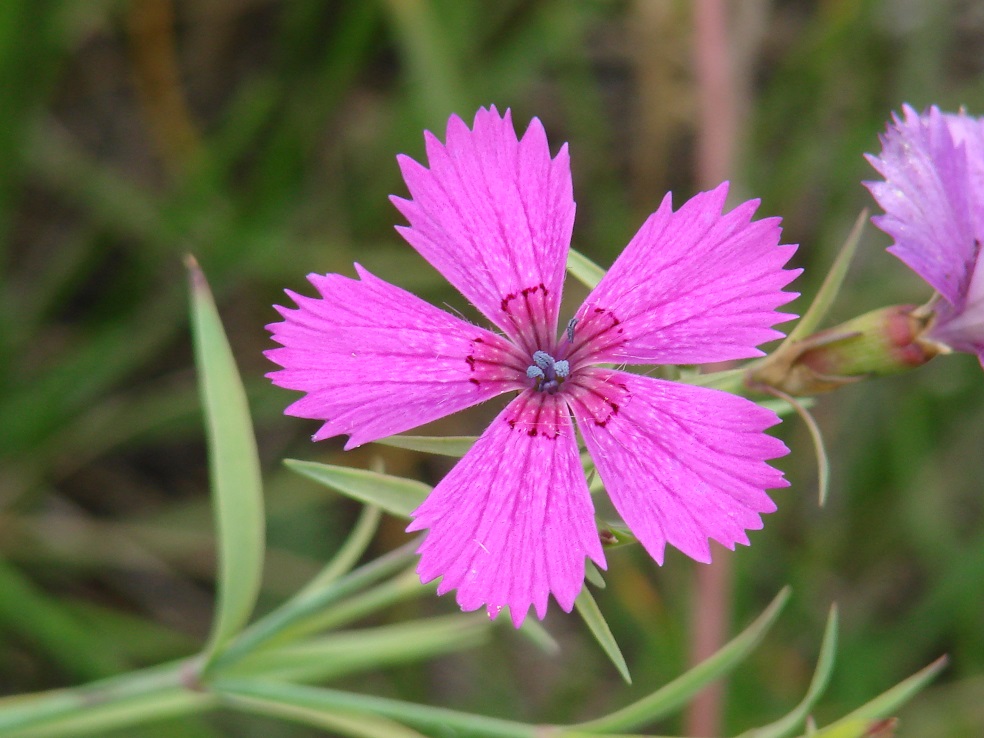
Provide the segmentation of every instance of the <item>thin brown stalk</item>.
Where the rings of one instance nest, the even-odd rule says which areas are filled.
[[[172,0],[137,0],[130,5],[127,15],[128,37],[133,76],[142,113],[154,142],[166,168],[173,174],[180,173],[200,146],[200,137],[184,95],[175,46],[175,20]]]

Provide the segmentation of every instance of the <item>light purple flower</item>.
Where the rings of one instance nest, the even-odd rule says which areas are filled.
[[[728,184],[694,197],[674,213],[669,194],[558,335],[561,295],[575,212],[567,146],[551,159],[543,126],[536,118],[518,141],[508,110],[502,118],[494,108],[477,112],[472,130],[457,116],[449,119],[446,144],[425,133],[429,169],[404,155],[397,158],[413,199],[391,198],[411,224],[397,230],[503,333],[490,332],[445,312],[355,266],[359,280],[335,274],[308,276],[320,296],[314,299],[289,292],[297,309],[278,308],[285,321],[269,326],[280,347],[266,352],[282,369],[269,375],[277,385],[307,393],[286,410],[289,414],[326,421],[313,439],[349,434],[346,449],[418,426],[509,391],[519,392],[414,514],[408,530],[430,529],[421,546],[418,572],[424,582],[440,577],[439,595],[456,588],[458,604],[467,611],[486,605],[491,616],[507,605],[518,628],[531,605],[544,618],[550,593],[569,612],[582,586],[586,557],[605,567],[573,418],[618,513],[660,565],[668,543],[700,562],[710,562],[709,537],[732,549],[776,507],[764,490],[788,485],[781,473],[764,462],[787,453],[784,444],[762,432],[779,421],[772,412],[736,395],[605,368],[605,364],[693,364],[760,356],[757,345],[782,335],[770,326],[792,317],[775,311],[795,295],[781,291],[799,272],[782,269],[796,247],[779,244],[778,218],[750,221],[758,203],[750,201],[722,215]]]
[[[984,273],[979,256],[984,238],[984,119],[958,114],[943,113],[934,106],[921,115],[904,105],[902,118],[895,115],[881,139],[881,155],[866,157],[885,180],[865,183],[886,214],[873,217],[873,222],[896,241],[889,249],[934,288],[942,298],[932,306],[936,316],[924,336],[951,349],[976,354],[984,364]]]

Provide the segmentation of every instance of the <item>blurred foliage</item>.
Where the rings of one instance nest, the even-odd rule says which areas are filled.
[[[340,440],[310,445],[314,424],[281,417],[289,396],[265,381],[266,324],[285,287],[304,292],[306,272],[350,272],[353,260],[439,304],[470,310],[391,229],[400,220],[386,196],[404,192],[394,154],[423,155],[422,128],[441,132],[451,111],[467,118],[482,103],[512,108],[518,123],[539,115],[554,145],[570,141],[578,205],[575,246],[606,266],[669,188],[679,203],[693,192],[694,108],[688,2],[664,0],[501,0],[335,0],[3,0],[0,11],[0,501],[0,691],[11,693],[54,687],[192,653],[208,636],[215,570],[204,448],[187,325],[181,256],[193,252],[209,275],[247,389],[265,469],[269,550],[260,609],[298,589],[342,543],[358,509],[281,468],[284,455],[367,468],[378,458],[388,471],[435,482],[449,461],[376,444],[342,455]],[[810,438],[794,418],[781,429],[793,453],[783,461],[793,487],[776,494],[780,508],[736,555],[735,621],[745,623],[787,582],[794,595],[774,634],[729,684],[728,723],[733,732],[789,710],[806,690],[830,601],[841,605],[840,656],[820,715],[840,716],[947,651],[953,663],[940,682],[903,711],[898,735],[956,737],[984,735],[984,455],[984,381],[974,358],[955,355],[903,376],[845,389],[814,406],[833,463],[830,502],[818,510]],[[984,113],[984,13],[976,0],[751,0],[731,32],[749,61],[741,90],[747,117],[737,180],[743,195],[762,197],[762,214],[783,216],[787,241],[800,243],[801,293],[812,296],[861,207],[872,205],[859,180],[875,176],[861,154],[877,150],[877,134],[902,102]],[[434,662],[351,678],[351,689],[523,720],[587,719],[606,706],[636,699],[683,670],[693,563],[672,553],[661,570],[632,546],[612,553],[607,589],[595,593],[634,675],[627,689],[577,619],[553,610],[545,623],[563,649],[550,659],[501,629],[494,645]],[[920,302],[929,295],[885,249],[887,238],[869,227],[832,318],[840,319],[892,302]],[[313,736],[309,728],[221,714],[140,728],[139,736]],[[419,598],[393,610],[393,619],[454,610],[451,599]],[[453,435],[477,433],[488,408],[449,419],[429,430]],[[392,520],[377,539],[375,554],[406,540]]]

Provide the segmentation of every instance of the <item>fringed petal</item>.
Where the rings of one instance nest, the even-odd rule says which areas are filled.
[[[445,145],[430,133],[425,134],[429,169],[402,154],[398,159],[412,199],[390,198],[411,224],[398,229],[409,243],[489,319],[530,353],[553,342],[556,332],[559,306],[575,211],[569,159],[566,144],[552,160],[542,123],[534,118],[522,139],[518,140],[508,110],[502,118],[494,107],[477,112],[472,130],[456,115],[449,120]]]
[[[550,593],[565,611],[570,611],[583,583],[586,555],[603,568],[605,562],[593,516],[593,508],[580,462],[574,429],[568,409],[559,395],[527,391],[512,401],[417,510],[408,531],[430,529],[418,552],[422,555],[417,569],[424,583],[440,576],[439,595],[457,589],[457,601],[464,611],[486,606],[491,617],[507,606],[516,628],[522,623],[531,604],[539,618],[544,618]]]
[[[284,321],[267,326],[281,347],[266,351],[267,357],[284,368],[268,374],[275,385],[307,393],[286,409],[287,414],[326,421],[314,437],[315,441],[341,434],[350,434],[346,449],[412,428],[469,407],[504,392],[524,387],[526,361],[507,340],[455,317],[378,278],[356,264],[359,280],[335,274],[308,276],[321,296],[315,299],[287,292],[299,307],[293,309],[278,307]]]
[[[779,421],[775,414],[746,399],[728,393],[593,367],[578,374],[569,389],[571,405],[588,449],[614,505],[636,537],[659,564],[663,562],[665,544],[672,545],[697,561],[710,562],[709,538],[733,550],[736,543],[749,544],[745,531],[762,528],[761,514],[777,509],[764,490],[788,486],[781,473],[765,462],[788,453],[784,443],[762,432]]]
[[[771,327],[794,316],[777,312],[776,308],[797,296],[782,290],[801,270],[783,270],[796,247],[779,244],[780,231],[778,218],[751,221],[758,201],[747,202],[721,215],[728,189],[727,182],[711,192],[698,194],[674,213],[669,195],[648,219],[578,311],[574,350],[569,358],[584,363],[693,364],[761,356],[755,346],[783,335]]]
[[[984,151],[984,131],[970,121],[953,121],[958,116],[946,116],[934,107],[921,116],[908,106],[904,106],[902,119],[896,116],[881,139],[882,149],[879,157],[868,155],[868,160],[885,180],[865,183],[886,214],[872,217],[873,222],[896,241],[888,250],[902,260],[945,298],[957,314],[963,310],[984,235],[984,161],[968,164],[967,152],[979,155]]]

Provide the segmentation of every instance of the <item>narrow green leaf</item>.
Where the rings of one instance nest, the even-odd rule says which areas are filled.
[[[462,436],[440,437],[405,435],[396,435],[380,439],[375,442],[388,446],[458,458],[464,456],[478,438],[474,436]]]
[[[310,617],[285,630],[282,636],[286,641],[300,636],[322,631],[336,629],[345,625],[362,620],[371,615],[393,605],[427,595],[433,596],[434,587],[422,585],[414,567],[410,568],[395,577],[365,591],[354,594],[324,608]],[[313,590],[312,595],[317,596],[319,590]]]
[[[331,731],[332,735],[347,736],[351,738],[426,738],[422,734],[393,721],[360,713],[349,713],[338,710],[329,711],[313,709],[254,697],[226,696],[224,701],[227,705],[245,712],[275,717]]]
[[[590,561],[586,561],[585,572],[585,578],[587,582],[600,589],[606,589],[606,583],[603,576],[594,563]]]
[[[568,251],[567,268],[568,272],[579,281],[590,289],[596,287],[605,274],[605,270],[573,248]]]
[[[246,623],[252,612],[260,588],[264,553],[264,516],[260,465],[247,400],[237,368],[216,307],[204,276],[194,259],[188,256],[187,263],[190,278],[192,326],[200,392],[205,415],[213,504],[216,516],[218,561],[217,606],[210,637],[204,653],[206,665]]]
[[[874,720],[888,717],[893,715],[909,700],[937,676],[948,663],[948,658],[944,655],[918,672],[880,695],[836,722],[820,731],[817,735],[826,738],[836,734],[827,732],[859,720]]]
[[[804,725],[812,709],[827,687],[834,666],[838,628],[838,612],[835,604],[829,614],[815,672],[806,694],[799,704],[787,715],[771,724],[742,733],[738,738],[783,738],[794,733],[799,727]]]
[[[339,577],[350,571],[364,553],[377,529],[381,516],[380,508],[373,505],[366,505],[344,544],[318,575],[307,584],[299,594],[303,596],[309,592],[322,588]]]
[[[839,293],[856,250],[869,212],[865,208],[859,215],[831,268],[807,311],[790,332],[784,341],[783,345],[802,339],[815,332],[822,322]]]
[[[642,699],[606,716],[573,726],[578,729],[601,732],[609,732],[631,730],[659,719],[686,704],[696,692],[712,681],[728,673],[741,663],[758,644],[771,627],[789,598],[789,588],[785,587],[774,599],[758,618],[744,631],[713,655],[663,687]]]
[[[818,424],[812,415],[801,402],[774,387],[769,387],[768,391],[780,398],[796,411],[805,424],[813,442],[817,462],[818,478],[818,506],[824,506],[829,492],[830,465],[823,438],[822,432]]]
[[[413,726],[429,735],[455,734],[494,736],[505,738],[534,738],[543,732],[542,727],[501,719],[460,712],[448,709],[331,689],[253,679],[222,679],[210,684],[214,691],[224,698],[239,697],[261,699],[283,704],[332,714],[338,711],[382,717]]]
[[[411,512],[422,503],[431,490],[429,486],[418,481],[371,471],[291,459],[287,459],[284,463],[289,468],[344,495],[368,504],[375,505],[387,512],[396,516],[409,519]]]
[[[207,693],[193,692],[183,688],[176,687],[159,693],[131,697],[101,705],[85,706],[58,719],[32,727],[2,733],[5,738],[57,738],[67,736],[78,738],[85,736],[104,736],[111,731],[171,717],[195,714],[214,706],[216,699]]]
[[[36,694],[0,698],[0,734],[7,738],[33,738],[61,736],[103,735],[111,729],[153,720],[162,717],[185,714],[203,709],[214,703],[214,698],[206,693],[188,689],[187,678],[197,672],[197,660],[182,660],[176,662],[129,673],[70,689],[62,689]]]
[[[806,424],[808,430],[814,445],[817,463],[818,479],[818,506],[824,506],[829,494],[830,465],[823,438],[822,431],[810,412],[804,409],[800,414]]]
[[[631,685],[632,681],[627,665],[606,621],[597,604],[586,585],[584,585],[575,602],[575,608],[605,653],[619,672],[626,683]]]
[[[310,620],[322,616],[329,607],[349,598],[410,564],[418,542],[412,541],[367,563],[319,589],[308,591],[295,597],[250,625],[216,661],[215,668],[219,669],[237,662],[252,652],[266,645]]]
[[[884,728],[889,728],[892,724],[891,720],[886,726],[882,721],[875,721],[868,719],[847,719],[817,732],[807,733],[808,738],[877,738],[881,736],[887,737],[893,735],[894,731],[886,733],[880,731]]]
[[[57,721],[77,714],[83,711],[83,700],[76,690],[54,690],[37,694],[19,694],[0,697],[0,735],[8,736],[13,732]]]
[[[289,681],[324,681],[357,672],[375,670],[394,665],[417,661],[479,645],[486,640],[491,630],[489,621],[485,616],[456,614],[411,622],[349,631],[306,640],[250,654],[228,671],[229,675],[261,676],[266,679]]]

